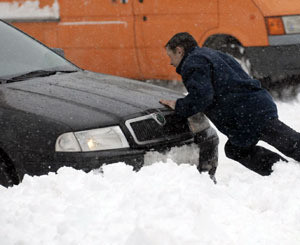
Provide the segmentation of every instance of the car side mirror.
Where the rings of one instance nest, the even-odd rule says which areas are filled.
[[[51,48],[51,50],[55,52],[57,54],[63,57],[65,57],[64,54],[64,50],[60,48]]]

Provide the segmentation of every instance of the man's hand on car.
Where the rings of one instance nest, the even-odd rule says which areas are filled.
[[[160,103],[169,107],[174,110],[175,110],[175,108],[176,100],[163,100],[163,99],[159,101]]]

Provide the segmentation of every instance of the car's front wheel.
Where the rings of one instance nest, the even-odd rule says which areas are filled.
[[[229,54],[235,58],[240,65],[241,65],[245,72],[252,76],[253,71],[252,71],[250,62],[246,54],[245,53],[245,49],[241,43],[235,38],[231,36],[227,35],[220,34],[216,35],[215,35],[208,38],[203,45],[204,47],[208,47],[217,50],[221,51],[225,53]]]
[[[14,184],[18,184],[19,181],[16,179],[18,179],[15,174],[12,170],[13,170],[9,163],[4,156],[0,154],[0,185],[7,187],[11,186]]]

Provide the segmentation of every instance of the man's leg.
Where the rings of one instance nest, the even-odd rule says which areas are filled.
[[[233,145],[228,140],[225,146],[225,152],[227,157],[237,161],[246,167],[255,172],[261,175],[270,175],[272,171],[272,167],[274,163],[280,160],[287,161],[280,156],[280,155],[260,146],[253,145],[249,147],[240,147]]]
[[[261,136],[261,140],[262,140],[273,146],[281,152],[287,156],[292,158],[300,162],[300,133],[297,132],[279,120],[278,119],[274,119],[272,120],[271,120],[263,131]]]

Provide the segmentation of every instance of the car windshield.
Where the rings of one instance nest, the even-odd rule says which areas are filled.
[[[74,65],[48,48],[36,41],[30,37],[14,28],[0,20],[0,80],[8,79],[37,71],[66,71],[64,72],[80,70]]]

